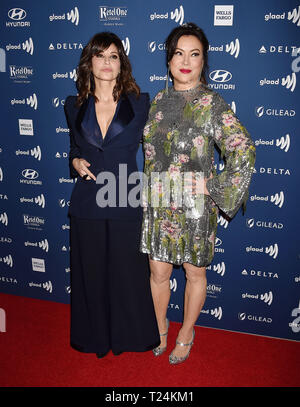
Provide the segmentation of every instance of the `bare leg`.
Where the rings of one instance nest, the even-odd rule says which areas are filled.
[[[167,310],[170,298],[170,278],[173,269],[173,265],[169,263],[153,260],[149,258],[150,267],[151,273],[150,279],[150,283],[154,306],[158,325],[159,331],[162,334],[167,331],[166,318]],[[161,347],[165,347],[166,345],[167,336],[161,336]]]
[[[184,313],[184,319],[183,324],[178,334],[178,342],[190,343],[192,339],[193,333],[194,325],[199,316],[201,310],[204,304],[206,297],[206,288],[207,284],[206,275],[206,267],[197,267],[188,263],[184,263],[183,265],[185,269],[187,280],[185,290]],[[181,357],[185,356],[190,348],[188,347],[182,347],[177,344],[172,352],[174,356]]]

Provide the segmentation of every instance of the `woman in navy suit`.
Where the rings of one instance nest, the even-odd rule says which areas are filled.
[[[71,346],[79,351],[97,354],[100,359],[111,350],[116,355],[126,351],[143,352],[154,348],[159,345],[160,341],[150,289],[148,264],[146,255],[139,252],[139,245],[142,214],[141,204],[131,204],[140,200],[127,199],[139,188],[127,178],[137,171],[136,156],[149,108],[149,95],[141,92],[132,76],[131,66],[120,39],[114,33],[104,32],[95,35],[83,49],[78,67],[77,96],[68,96],[65,102],[65,111],[70,131],[70,169],[72,177],[78,177],[72,193],[69,212],[71,220]]]

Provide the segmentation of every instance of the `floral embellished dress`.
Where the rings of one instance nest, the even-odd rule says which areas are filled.
[[[247,131],[221,96],[204,85],[199,85],[189,91],[177,91],[173,88],[158,93],[152,102],[147,123],[144,130],[144,148],[145,156],[143,202],[144,209],[140,250],[149,254],[152,259],[179,265],[187,262],[199,267],[210,265],[213,258],[219,208],[232,218],[246,199],[255,161],[255,148]],[[225,162],[225,169],[217,175],[214,164],[215,145],[217,145]],[[208,179],[207,186],[210,195],[205,195],[201,186],[204,178]],[[197,189],[192,192],[190,185],[193,180],[197,183]]]

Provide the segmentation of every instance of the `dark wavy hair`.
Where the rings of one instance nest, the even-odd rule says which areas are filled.
[[[107,49],[113,43],[117,48],[120,61],[120,73],[117,77],[116,84],[113,90],[113,97],[115,101],[118,101],[121,95],[132,92],[139,96],[140,94],[140,89],[132,75],[132,68],[128,57],[125,52],[122,42],[118,36],[111,32],[100,32],[93,36],[86,46],[83,49],[77,69],[77,77],[76,86],[78,91],[77,104],[81,105],[90,93],[94,96],[97,102],[95,94],[95,83],[92,71],[92,57]]]
[[[208,55],[209,43],[206,36],[201,28],[199,28],[196,24],[192,23],[186,23],[181,26],[174,28],[168,36],[165,42],[166,53],[166,57],[167,67],[175,52],[179,38],[185,35],[192,35],[198,38],[202,45],[203,49],[203,58],[204,62],[200,80],[203,84],[207,84],[206,76],[208,69]]]

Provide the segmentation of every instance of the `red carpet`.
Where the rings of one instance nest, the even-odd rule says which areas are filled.
[[[168,355],[171,351],[175,342],[179,324],[175,323],[170,324],[168,343],[168,352],[158,358],[154,358],[151,351],[146,353],[124,353],[119,356],[109,354],[103,359],[98,360],[94,354],[82,354],[69,347],[69,305],[32,299],[12,295],[0,294],[0,307],[6,311],[6,332],[0,332],[0,387],[151,387],[228,387],[298,387],[300,383],[300,345],[296,342],[261,337],[206,328],[196,327],[195,344],[188,360],[183,365],[169,366]]]

